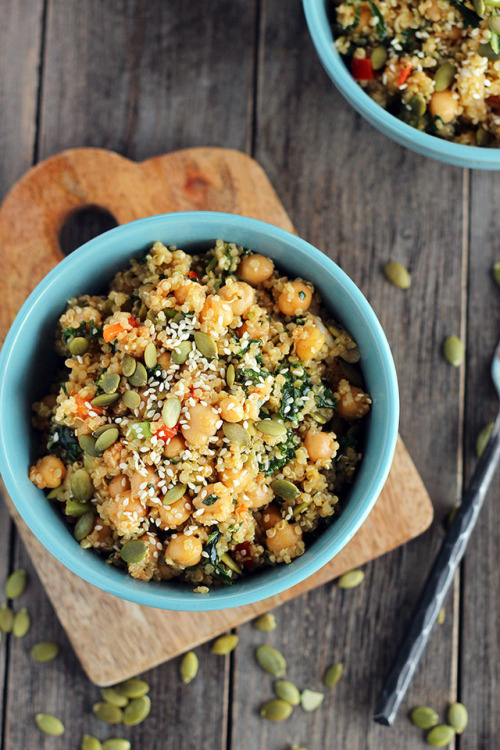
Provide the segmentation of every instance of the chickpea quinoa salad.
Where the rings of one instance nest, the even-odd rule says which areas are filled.
[[[203,594],[213,583],[231,583],[261,567],[289,562],[304,552],[308,543],[338,514],[362,454],[363,422],[372,401],[363,388],[358,348],[348,333],[329,318],[310,282],[281,275],[270,259],[219,239],[209,251],[196,257],[157,241],[145,256],[114,276],[108,295],[71,298],[59,322],[55,347],[65,359],[65,369],[50,393],[34,405],[34,426],[42,432],[43,455],[29,471],[30,479],[58,504],[80,545],[98,552],[139,580],[185,580]]]
[[[355,79],[376,102],[400,119],[422,131],[467,145],[500,147],[500,16],[498,0],[351,0],[342,3],[336,0],[332,7],[332,23],[336,39],[335,44]]]

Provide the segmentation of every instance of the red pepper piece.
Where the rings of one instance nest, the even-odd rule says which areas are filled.
[[[353,58],[351,64],[351,72],[353,77],[357,80],[372,80],[374,77],[374,73],[373,69],[372,64],[369,58],[360,58],[362,59]]]

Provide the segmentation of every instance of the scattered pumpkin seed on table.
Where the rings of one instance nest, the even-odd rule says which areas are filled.
[[[293,710],[293,706],[285,700],[279,699],[271,699],[262,705],[260,712],[262,718],[272,721],[282,721],[288,718],[291,714]]]
[[[326,670],[323,678],[323,682],[326,687],[332,687],[336,685],[340,680],[342,676],[343,672],[343,663],[337,663],[332,665]]]
[[[426,706],[419,706],[410,711],[410,721],[416,726],[421,729],[429,729],[437,725],[439,721],[439,716],[435,710]]]
[[[309,689],[304,689],[301,694],[301,705],[304,711],[311,712],[317,710],[322,703],[324,699],[324,694],[316,691],[313,691]]]
[[[451,743],[451,742],[455,736],[455,731],[451,726],[445,725],[437,725],[429,731],[426,737],[427,744],[434,747],[444,747]]]
[[[408,289],[411,285],[411,276],[407,269],[401,264],[394,261],[389,261],[384,268],[384,272],[387,280],[395,286],[403,290]]]
[[[489,440],[494,427],[494,423],[492,422],[483,427],[479,433],[476,442],[476,454],[479,459],[484,451]]]
[[[292,745],[291,748],[291,750],[307,750],[307,749],[301,746],[296,745]]]
[[[287,664],[283,655],[276,649],[268,645],[262,645],[257,648],[256,653],[256,657],[259,664],[266,672],[276,677],[285,677]]]
[[[438,614],[437,619],[437,623],[440,625],[444,624],[446,616],[446,612],[444,608],[441,608]]]
[[[274,689],[277,697],[288,702],[293,706],[299,705],[301,700],[301,695],[299,689],[292,682],[285,680],[279,680],[274,683]]]
[[[104,742],[102,746],[103,750],[131,750],[131,744],[128,740],[119,738],[110,738]]]
[[[212,653],[220,655],[225,655],[233,651],[236,647],[238,643],[239,639],[236,634],[228,634],[222,636],[215,640],[212,646],[211,651]]]
[[[7,633],[11,633],[14,619],[14,613],[12,609],[8,605],[4,603],[0,609],[0,630]]]
[[[96,738],[92,736],[88,735],[83,736],[80,750],[102,750],[102,745],[100,741]]]
[[[447,716],[449,724],[455,731],[458,734],[462,734],[468,723],[468,712],[465,706],[461,702],[456,702],[451,704],[448,710]]]
[[[126,726],[134,726],[143,722],[149,714],[151,710],[151,700],[147,694],[139,697],[132,699],[123,711],[123,721]]]
[[[267,613],[262,615],[253,622],[254,627],[261,631],[268,632],[272,631],[276,629],[276,620],[274,614],[270,613]]]
[[[180,666],[180,673],[183,684],[188,684],[196,677],[199,666],[199,661],[197,655],[192,650],[183,656]]]
[[[496,262],[493,266],[493,273],[494,279],[498,286],[500,286],[500,262]]]
[[[224,422],[222,428],[224,436],[237,445],[248,447],[251,445],[251,440],[248,432],[242,425],[235,423],[228,423]]]
[[[129,699],[125,696],[121,694],[113,687],[101,688],[101,694],[103,701],[111,704],[121,708],[125,707],[128,703]]]
[[[93,705],[93,713],[100,720],[110,724],[116,724],[123,721],[123,713],[122,709],[108,702],[99,702]]]
[[[26,589],[27,577],[27,573],[23,568],[15,571],[8,577],[5,588],[5,593],[8,599],[15,599],[22,595]]]
[[[134,564],[143,560],[147,552],[147,545],[145,542],[138,540],[133,540],[126,543],[123,546],[120,551],[120,558],[125,562],[129,564]]]
[[[343,589],[349,589],[357,587],[364,581],[365,575],[362,570],[352,570],[342,575],[338,580],[338,586]]]
[[[18,638],[24,637],[28,632],[30,628],[31,622],[29,614],[26,608],[22,608],[14,617],[12,629],[13,635]]]
[[[63,734],[65,730],[64,725],[61,720],[51,714],[43,713],[39,713],[35,715],[36,723],[40,730],[49,735],[55,736],[59,736]]]
[[[51,661],[58,656],[60,649],[58,644],[51,642],[40,642],[31,647],[31,658],[35,661],[43,663]]]
[[[462,341],[456,336],[448,336],[443,343],[443,354],[448,363],[455,367],[459,367],[463,363],[464,357],[464,347]]]
[[[140,678],[131,678],[114,686],[116,691],[130,699],[140,697],[148,693],[150,689],[149,684]]]

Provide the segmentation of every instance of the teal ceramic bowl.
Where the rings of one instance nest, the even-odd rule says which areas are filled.
[[[327,8],[333,5],[333,0],[302,0],[308,27],[317,52],[326,71],[340,92],[347,100],[369,123],[401,145],[405,146],[424,156],[428,156],[449,164],[464,167],[494,170],[500,169],[500,148],[482,148],[450,142],[420,131],[399,120],[376,103],[359,85],[352,77],[341,58],[335,46]]]
[[[398,427],[398,390],[394,364],[385,335],[371,307],[355,285],[340,268],[319,251],[298,237],[263,222],[235,215],[206,212],[190,212],[155,216],[118,227],[87,243],[65,259],[42,280],[18,313],[5,342],[0,358],[0,467],[7,489],[21,516],[38,539],[61,563],[88,582],[116,596],[148,606],[172,610],[212,610],[244,605],[275,595],[307,578],[335,556],[355,534],[371,510],[384,484],[393,459]],[[28,468],[37,455],[37,436],[31,426],[31,403],[45,394],[53,376],[56,362],[52,344],[55,326],[68,298],[83,293],[100,293],[116,272],[158,240],[189,250],[209,248],[216,238],[233,241],[269,256],[291,276],[299,275],[312,281],[335,317],[344,324],[358,342],[363,371],[373,404],[367,427],[366,450],[345,509],[338,519],[309,548],[304,555],[291,563],[258,573],[230,587],[216,587],[207,594],[195,594],[190,586],[178,583],[146,583],[133,579],[91,551],[83,550],[75,540],[57,509],[28,479]]]

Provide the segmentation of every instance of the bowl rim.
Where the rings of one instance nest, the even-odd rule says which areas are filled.
[[[324,0],[303,0],[304,12],[311,37],[322,64],[332,81],[347,101],[376,128],[400,144],[418,153],[455,166],[492,170],[500,169],[500,149],[487,149],[446,141],[430,134],[424,133],[399,120],[374,101],[352,77],[333,44],[333,34],[328,19]]]
[[[294,586],[307,578],[332,559],[352,538],[370,513],[384,485],[391,466],[398,434],[399,404],[396,370],[388,342],[378,319],[362,292],[336,263],[305,240],[267,222],[234,214],[204,211],[161,214],[127,223],[110,230],[89,241],[65,258],[40,281],[20,309],[6,337],[0,356],[0,468],[6,487],[19,514],[43,546],[68,569],[89,583],[109,593],[144,606],[181,611],[211,611],[245,605],[266,599]],[[20,485],[20,479],[13,470],[7,443],[4,403],[6,386],[9,376],[9,365],[17,350],[28,315],[34,306],[53,294],[60,276],[67,273],[86,256],[86,262],[97,266],[99,254],[108,246],[115,246],[122,235],[131,235],[129,241],[136,238],[138,252],[151,228],[158,228],[160,236],[173,227],[188,222],[198,222],[209,242],[221,229],[221,222],[228,226],[224,231],[230,234],[231,225],[244,233],[262,234],[302,255],[312,256],[333,274],[368,321],[371,337],[384,364],[382,373],[384,392],[390,395],[378,439],[384,447],[377,461],[377,469],[366,484],[363,501],[352,517],[343,523],[341,514],[335,526],[344,532],[341,539],[335,539],[308,559],[298,558],[303,563],[297,567],[290,566],[280,577],[270,581],[258,575],[251,589],[239,591],[237,587],[211,589],[208,595],[198,594],[183,587],[177,593],[160,584],[145,584],[136,580],[132,586],[127,578],[111,580],[104,566],[98,569],[82,562],[81,549],[76,545],[64,549],[57,536],[51,533],[50,523],[40,525]],[[134,255],[128,251],[124,253],[124,261]]]

